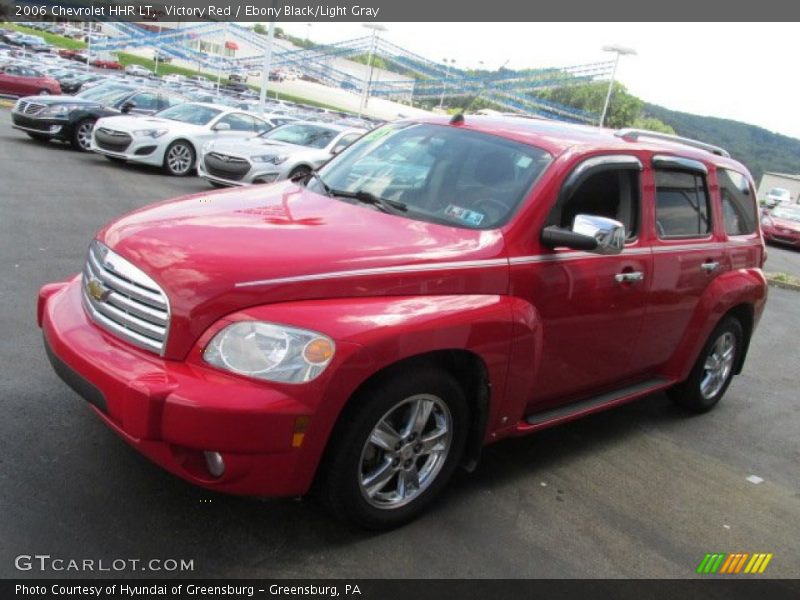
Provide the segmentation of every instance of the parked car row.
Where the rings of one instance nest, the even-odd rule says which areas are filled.
[[[75,150],[100,154],[117,163],[137,163],[161,168],[171,176],[184,176],[197,173],[215,187],[258,184],[307,175],[372,128],[372,124],[356,118],[316,112],[284,103],[269,102],[268,112],[260,112],[258,105],[240,97],[198,90],[188,78],[174,79],[160,87],[145,79],[105,76],[98,82],[91,82],[75,95],[57,94],[58,81],[52,80],[54,94],[25,96],[18,100],[12,112],[13,127],[40,142],[53,140],[70,144]]]

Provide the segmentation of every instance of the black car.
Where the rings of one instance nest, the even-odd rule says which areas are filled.
[[[82,151],[89,151],[93,126],[98,118],[125,113],[148,115],[186,101],[182,96],[166,93],[162,90],[128,86],[116,83],[109,83],[93,87],[75,96],[31,96],[19,99],[12,112],[13,127],[27,133],[31,138],[44,141],[53,139],[69,143],[76,149]]]

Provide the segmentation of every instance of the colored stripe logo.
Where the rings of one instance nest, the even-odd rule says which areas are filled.
[[[764,573],[773,556],[773,553],[707,553],[702,560],[696,570],[697,574],[759,574]]]

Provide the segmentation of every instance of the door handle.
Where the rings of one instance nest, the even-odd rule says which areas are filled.
[[[719,262],[709,261],[707,262],[706,262],[701,265],[701,269],[709,273],[713,272],[715,270],[719,267]]]
[[[628,283],[639,282],[644,279],[644,273],[637,271],[630,271],[616,274],[615,277],[616,282],[621,283]]]

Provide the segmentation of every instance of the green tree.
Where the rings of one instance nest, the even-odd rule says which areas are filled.
[[[254,33],[262,35],[266,35],[267,33],[267,29],[264,25],[260,23],[256,23],[253,29]]]

